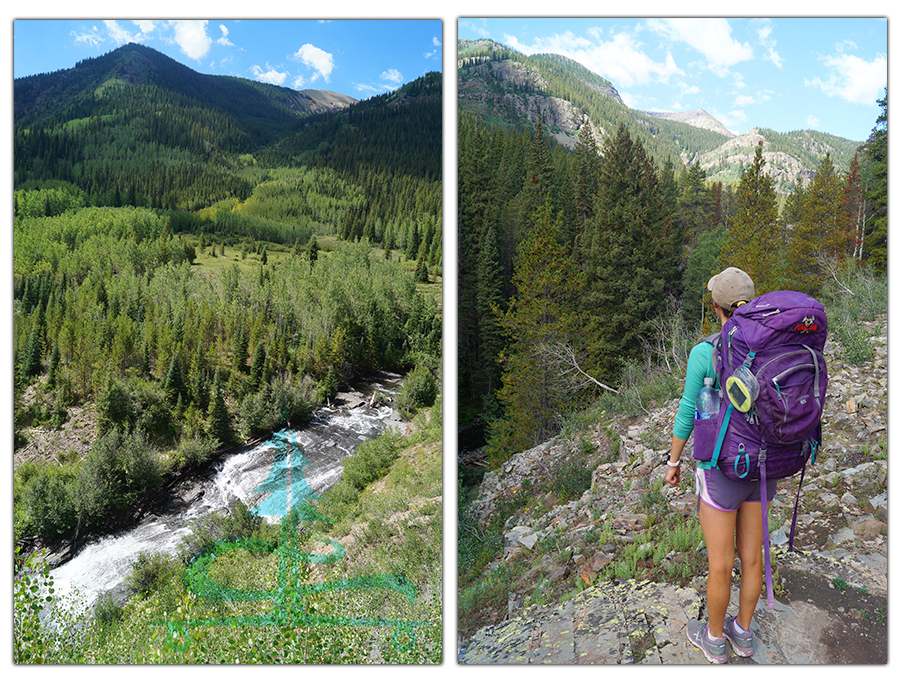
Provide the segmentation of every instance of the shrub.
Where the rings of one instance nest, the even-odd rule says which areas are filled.
[[[173,557],[163,552],[140,552],[133,562],[131,572],[127,580],[127,584],[130,590],[140,597],[144,597],[158,590],[181,568],[180,563]]]
[[[316,402],[315,384],[308,377],[296,383],[290,376],[284,376],[274,380],[263,388],[244,397],[239,407],[238,424],[241,435],[246,438],[280,428],[287,423],[298,424],[304,422],[313,410]]]
[[[190,469],[200,467],[206,463],[212,458],[216,451],[219,443],[217,440],[203,436],[195,435],[196,436],[182,438],[179,442],[178,447],[173,455],[174,461],[176,466]]]
[[[435,401],[438,391],[438,383],[431,369],[420,362],[405,379],[398,395],[398,406],[405,416],[409,416],[418,409],[422,407],[430,407]]]
[[[109,592],[102,594],[94,606],[93,611],[94,617],[97,622],[102,625],[112,624],[121,621],[124,615],[124,610],[116,601]]]
[[[154,490],[160,485],[162,472],[159,460],[140,430],[127,435],[115,429],[99,439],[82,464],[78,480],[78,495],[79,511],[86,522],[100,524],[117,521],[129,513]]]
[[[75,496],[76,479],[71,469],[47,468],[30,480],[25,490],[24,499],[29,518],[34,531],[49,541],[55,540],[71,532],[75,527],[77,519]]]
[[[318,505],[323,514],[338,523],[355,510],[359,500],[359,492],[354,486],[344,480],[340,480],[323,494]]]
[[[344,463],[343,480],[357,490],[361,491],[369,484],[380,479],[390,470],[391,466],[398,456],[400,448],[400,435],[392,430],[381,434],[378,438],[364,442],[358,446],[351,456],[347,457]]]

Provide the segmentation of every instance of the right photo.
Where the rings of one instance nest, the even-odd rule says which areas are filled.
[[[463,665],[530,664],[887,664],[888,655],[888,490],[887,18],[462,18],[457,22],[458,206],[458,568],[457,661]]]

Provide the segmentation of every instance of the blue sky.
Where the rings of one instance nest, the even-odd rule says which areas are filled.
[[[13,64],[15,77],[69,68],[82,59],[100,56],[130,41],[147,45],[201,73],[243,77],[297,89],[323,89],[362,99],[394,89],[430,71],[442,71],[442,22],[438,20],[256,20],[161,20],[43,19],[14,21]]]
[[[497,18],[481,19],[459,18],[458,38],[490,38],[526,54],[545,52],[564,54],[611,81],[629,107],[642,110],[682,111],[703,108],[736,134],[761,126],[781,132],[810,128],[854,140],[866,140],[882,110],[876,105],[887,83],[888,19],[820,18],[723,19],[707,18],[616,18],[517,19]]]

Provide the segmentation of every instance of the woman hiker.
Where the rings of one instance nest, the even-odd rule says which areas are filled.
[[[727,659],[725,641],[729,641],[734,652],[742,657],[753,654],[753,636],[749,626],[762,589],[762,516],[760,506],[760,486],[758,482],[735,482],[728,479],[715,467],[707,469],[697,465],[695,477],[699,519],[708,553],[707,622],[691,620],[687,628],[688,639],[713,663],[725,663]],[[684,390],[674,424],[666,481],[676,487],[680,481],[680,460],[685,444],[693,429],[696,397],[706,378],[715,378],[712,342],[704,341],[694,347],[689,355]],[[729,267],[710,279],[706,287],[711,291],[714,309],[722,326],[737,307],[752,300],[756,294],[752,279],[740,269]],[[741,576],[738,613],[734,616],[726,614],[731,595],[731,575],[736,550],[741,562]],[[767,504],[775,497],[776,480],[768,480],[767,485]]]

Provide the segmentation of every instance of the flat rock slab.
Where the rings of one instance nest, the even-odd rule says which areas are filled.
[[[702,602],[695,590],[667,584],[630,581],[615,582],[605,581],[586,589],[570,600],[554,608],[532,608],[521,616],[498,625],[484,627],[474,637],[459,662],[470,664],[565,664],[666,663],[703,663],[706,659],[683,638],[688,620],[698,617]]]
[[[514,619],[478,631],[458,658],[461,664],[707,664],[705,656],[686,639],[686,625],[690,619],[706,620],[704,601],[694,588],[642,581],[602,581],[556,607],[535,606]],[[813,552],[805,554],[783,553],[777,562],[788,577],[785,590],[769,610],[764,595],[758,603],[751,626],[755,635],[755,653],[749,658],[738,657],[727,647],[729,664],[793,664],[886,663],[886,593],[883,574],[870,568],[855,555],[835,557],[830,553]],[[738,587],[734,585],[728,612],[736,615],[738,607]],[[872,618],[884,604],[884,622]]]

